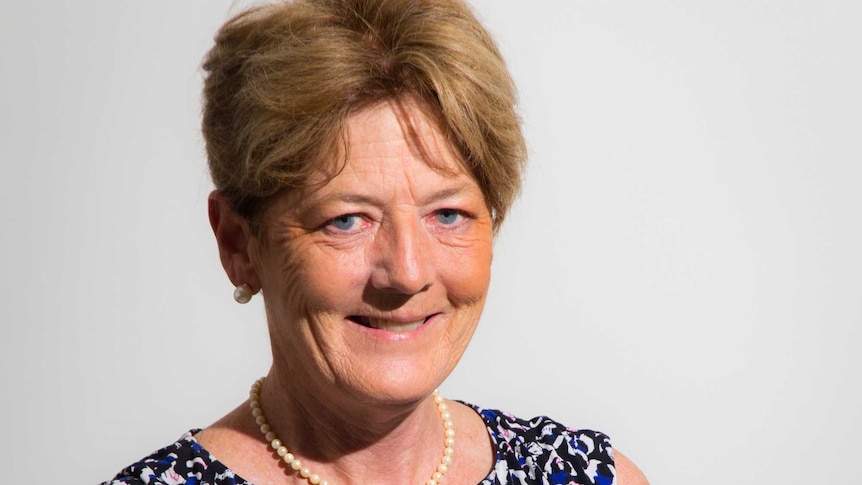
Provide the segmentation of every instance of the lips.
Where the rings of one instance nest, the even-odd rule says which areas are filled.
[[[348,319],[363,326],[395,333],[400,333],[409,332],[417,329],[431,318],[427,317],[421,319],[409,321],[398,321],[386,319],[353,315],[348,317]]]

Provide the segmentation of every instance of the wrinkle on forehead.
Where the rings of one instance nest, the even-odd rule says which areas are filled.
[[[403,136],[415,157],[423,161],[431,168],[445,175],[453,176],[458,174],[459,168],[467,173],[466,165],[458,153],[447,139],[442,128],[442,123],[437,116],[432,115],[417,102],[409,98],[404,100],[393,100],[389,103],[395,113]],[[456,167],[452,166],[448,161],[456,161]],[[423,137],[420,133],[424,133],[432,135]]]
[[[281,212],[280,218],[294,219],[309,200],[322,201],[336,179],[349,183],[348,179],[363,172],[366,178],[372,171],[380,178],[381,186],[402,187],[410,192],[410,197],[415,201],[427,198],[427,193],[436,183],[423,177],[413,180],[411,165],[418,163],[424,164],[430,171],[448,179],[461,178],[461,183],[455,182],[460,193],[472,186],[481,193],[477,182],[456,150],[449,142],[434,118],[415,101],[406,98],[386,100],[355,112],[346,119],[337,156],[311,174],[303,186],[283,190],[276,198],[281,201],[271,205],[269,209]],[[386,184],[386,179],[395,175],[405,177],[407,184]],[[390,150],[382,149],[387,144],[400,145],[400,153],[395,157]],[[386,160],[378,156],[389,157],[390,164],[375,163]],[[425,195],[414,193],[418,188]],[[387,199],[395,194],[386,194]],[[377,126],[369,128],[371,122]]]
[[[360,143],[389,142],[395,137],[388,137],[384,140],[357,140],[351,127],[354,123],[369,119],[381,111],[391,110],[399,127],[400,139],[406,141],[413,157],[424,162],[428,167],[445,176],[455,176],[462,172],[474,179],[465,162],[453,145],[449,141],[441,128],[442,124],[433,113],[411,97],[403,97],[394,99],[388,99],[352,113],[345,122],[338,149],[332,163],[323,165],[316,173],[312,175],[300,192],[306,195],[314,193],[344,171],[353,154],[352,148]]]

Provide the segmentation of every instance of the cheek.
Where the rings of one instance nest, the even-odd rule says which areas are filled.
[[[275,329],[285,327],[283,320],[293,318],[304,312],[306,297],[303,291],[304,270],[299,259],[290,257],[291,252],[281,250],[277,252],[270,250],[261,258],[259,263],[263,296],[270,325],[275,324]]]
[[[441,278],[447,289],[450,301],[457,306],[483,304],[490,282],[490,273],[492,257],[492,247],[490,242],[482,242],[471,247],[469,251],[460,250],[452,253],[447,258],[446,264],[442,265]]]
[[[312,246],[303,250],[293,251],[294,256],[280,268],[280,273],[288,275],[284,282],[284,290],[290,301],[289,305],[294,311],[299,310],[308,315],[325,313],[334,309],[340,311],[348,310],[357,301],[367,277],[363,257],[357,252],[350,251],[344,252],[323,250],[319,247]]]

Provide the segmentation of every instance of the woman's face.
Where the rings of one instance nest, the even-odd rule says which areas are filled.
[[[461,165],[435,124],[413,103],[385,102],[352,115],[347,122],[349,149],[344,170],[323,185],[311,180],[306,189],[281,196],[264,214],[265,229],[256,246],[255,266],[263,290],[277,372],[308,392],[349,395],[364,402],[407,402],[427,396],[451,372],[465,349],[477,325],[488,289],[492,256],[492,220],[479,186]]]

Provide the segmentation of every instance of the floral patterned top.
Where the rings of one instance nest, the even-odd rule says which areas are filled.
[[[607,436],[597,431],[570,429],[549,418],[542,416],[528,420],[520,419],[496,410],[484,409],[468,404],[483,418],[495,447],[496,461],[488,476],[477,485],[613,485],[615,474],[613,451]],[[200,430],[192,430],[184,435],[176,442],[125,468],[115,478],[101,485],[135,484],[141,485],[254,485],[236,474],[203,448],[192,436]]]

